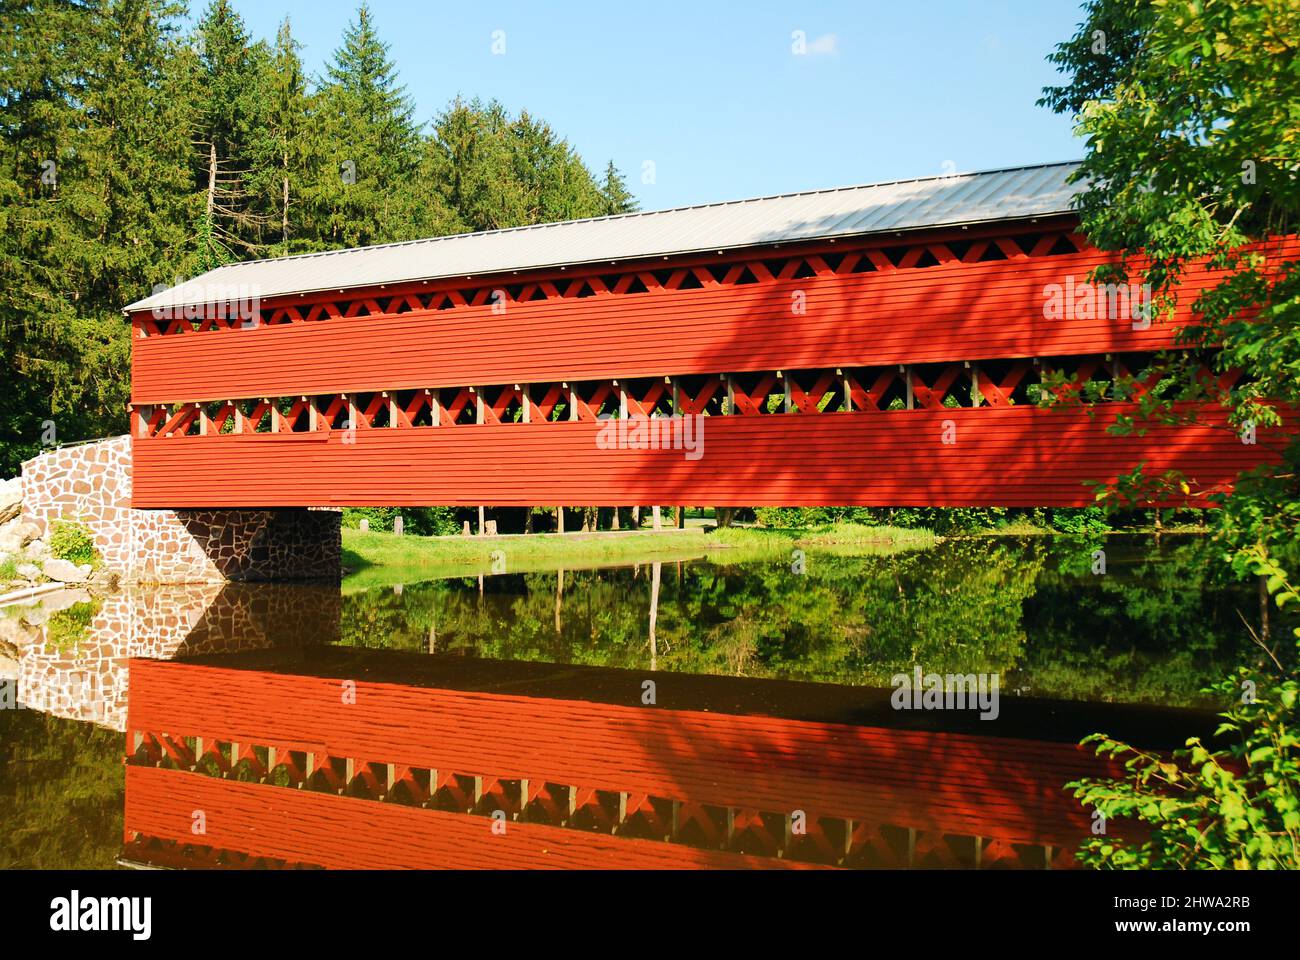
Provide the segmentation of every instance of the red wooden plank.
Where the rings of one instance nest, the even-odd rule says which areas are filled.
[[[712,283],[703,288],[513,303],[505,313],[494,313],[492,304],[389,315],[205,332],[193,337],[158,336],[133,339],[133,401],[145,403],[522,382],[545,382],[784,369],[1153,350],[1174,346],[1174,329],[1191,321],[1189,307],[1197,292],[1222,275],[1194,269],[1186,277],[1174,321],[1135,331],[1129,319],[1045,320],[1046,288],[1071,276],[1079,285],[1104,258],[1093,252],[1058,256],[846,275],[828,272],[812,277],[734,286]],[[1300,240],[1289,239],[1272,251],[1278,256],[1300,256]],[[800,292],[807,310],[795,314],[791,298]]]
[[[1114,402],[1089,415],[1077,409],[1043,409],[1025,406],[835,413],[812,416],[719,416],[704,418],[702,455],[692,461],[682,449],[601,449],[596,440],[608,423],[591,421],[367,430],[350,437],[346,431],[134,440],[133,506],[144,507],[300,506],[305,505],[578,505],[671,502],[724,505],[1007,506],[1085,506],[1096,502],[1089,481],[1110,482],[1143,461],[1150,476],[1178,469],[1189,482],[1189,494],[1164,501],[1201,503],[1211,493],[1229,488],[1240,471],[1264,462],[1277,462],[1286,433],[1261,429],[1256,446],[1242,444],[1219,407],[1204,410],[1199,425],[1153,427],[1143,436],[1110,435],[1116,414],[1134,412],[1134,405]]]

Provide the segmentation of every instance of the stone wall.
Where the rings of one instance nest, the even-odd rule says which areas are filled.
[[[125,436],[48,451],[23,464],[23,516],[42,525],[48,534],[51,523],[59,518],[77,520],[89,528],[108,567],[130,582],[188,583],[242,580],[338,579],[341,567],[341,516],[338,511],[298,509],[143,510],[131,507],[131,437]]]

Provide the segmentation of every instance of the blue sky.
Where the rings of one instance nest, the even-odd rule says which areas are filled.
[[[1043,58],[1082,18],[1077,0],[784,2],[676,2],[630,3],[371,0],[372,13],[417,107],[417,118],[426,122],[454,96],[497,98],[513,111],[526,109],[549,122],[598,171],[612,157],[645,209],[910,177],[1072,159],[1083,153],[1069,121],[1034,105],[1041,87],[1057,76]],[[319,73],[357,10],[353,0],[231,0],[256,37],[273,38],[278,22],[289,15],[309,72]],[[494,31],[504,31],[504,53],[493,54]],[[802,31],[807,52],[794,54],[794,31]],[[653,183],[644,183],[647,160],[653,163]]]

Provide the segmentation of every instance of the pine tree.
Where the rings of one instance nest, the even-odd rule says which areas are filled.
[[[103,0],[87,6],[38,0],[8,6],[0,61],[0,135],[4,159],[0,172],[0,359],[6,389],[0,392],[0,467],[7,473],[38,449],[52,422],[56,441],[124,430],[130,338],[119,307],[174,277],[187,223],[187,144],[179,138],[158,137],[158,131],[183,128],[175,92],[169,85],[168,65],[174,53],[176,6],[159,0]]]
[[[279,27],[267,71],[259,77],[260,123],[254,131],[249,150],[252,166],[249,182],[268,221],[266,235],[270,245],[266,255],[282,255],[314,247],[309,230],[302,221],[302,211],[298,210],[303,180],[309,160],[309,124],[307,85],[299,52],[300,46],[293,36],[287,17]]]
[[[323,242],[331,247],[367,245],[411,238],[414,227],[408,189],[418,163],[419,132],[412,119],[414,108],[400,82],[387,45],[378,38],[368,6],[360,6],[356,22],[346,29],[341,47],[336,50],[314,104],[316,120],[313,138],[316,152],[310,196],[316,231]]]
[[[252,43],[241,17],[229,6],[229,0],[212,0],[194,30],[196,56],[185,59],[188,68],[188,94],[194,116],[192,140],[196,149],[196,188],[202,193],[203,207],[196,222],[195,255],[197,268],[261,253],[271,216],[256,195],[266,187],[266,167],[257,167],[257,160],[267,161],[265,154],[258,158],[258,141],[265,136],[268,109],[265,78],[270,69],[271,55],[265,43]]]
[[[525,112],[514,119],[501,103],[454,100],[437,118],[425,145],[424,180],[434,183],[460,230],[487,230],[596,216],[606,213],[607,204],[596,182],[569,143],[556,135],[550,126]]]
[[[603,214],[608,215],[635,212],[640,208],[634,196],[627,188],[625,179],[611,159],[606,168],[603,182],[599,188],[604,204]]]

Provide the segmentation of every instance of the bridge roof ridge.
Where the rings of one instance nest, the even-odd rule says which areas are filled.
[[[756,246],[1044,216],[1068,212],[1079,186],[1068,182],[1079,164],[1078,160],[892,180],[497,229],[227,264],[128,305],[124,313],[215,301],[353,289],[380,285],[664,256],[747,248]]]

